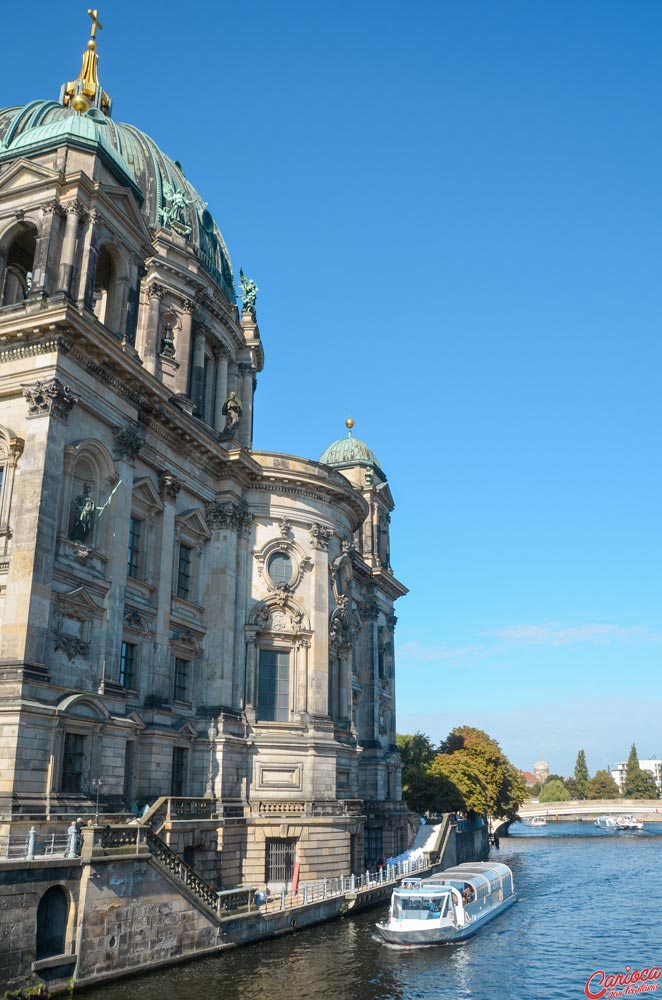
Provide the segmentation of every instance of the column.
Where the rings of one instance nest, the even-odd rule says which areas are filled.
[[[241,381],[241,387],[238,393],[242,403],[243,412],[239,429],[239,435],[240,443],[247,448],[251,448],[252,438],[252,417],[254,382],[254,370],[251,364],[239,364],[239,370]]]
[[[225,424],[225,417],[222,412],[223,406],[228,396],[228,352],[223,348],[218,348],[216,355],[216,371],[215,408],[213,424],[214,428],[218,431],[223,431]]]
[[[50,294],[50,285],[48,272],[49,268],[49,253],[55,220],[62,210],[56,201],[52,200],[41,205],[42,219],[42,226],[36,242],[36,248],[32,271],[32,284],[29,297],[45,296]]]
[[[191,377],[191,397],[198,412],[198,416],[203,417],[202,413],[204,397],[204,369],[206,334],[206,330],[204,326],[198,325],[194,328],[193,351],[193,359]]]
[[[86,308],[94,312],[94,293],[98,256],[98,244],[100,236],[102,217],[96,210],[91,210],[88,216],[88,224],[84,239],[83,250],[81,257],[80,279],[78,284],[77,301],[80,308]]]
[[[115,432],[113,453],[118,477],[121,483],[110,504],[102,516],[110,519],[112,531],[108,531],[108,572],[110,587],[106,600],[107,609],[105,626],[106,630],[103,657],[106,662],[106,678],[117,682],[123,630],[129,530],[129,522],[131,513],[134,470],[134,463],[144,442],[132,423]]]
[[[66,221],[58,274],[57,291],[69,295],[71,292],[79,224],[85,208],[80,201],[76,200],[67,204],[64,208],[66,216]]]
[[[255,721],[256,717],[256,700],[257,694],[256,689],[257,671],[258,667],[257,662],[257,629],[251,628],[246,628],[245,643],[245,683],[244,708],[249,721]]]
[[[28,407],[28,422],[20,475],[16,492],[16,513],[8,575],[3,624],[0,636],[0,658],[45,664],[46,659],[51,597],[52,570],[56,545],[66,427],[69,413],[78,400],[69,389],[54,377],[22,387]]]
[[[164,292],[164,287],[153,281],[147,288],[149,300],[149,308],[147,322],[147,328],[145,332],[143,361],[147,371],[154,375],[157,373],[158,361],[161,314],[161,302]]]
[[[175,357],[180,366],[175,377],[175,389],[177,394],[189,396],[189,376],[193,315],[197,305],[192,299],[185,299],[182,304],[181,325],[176,332],[175,349]]]
[[[308,652],[310,648],[310,638],[299,635],[296,640],[295,653],[295,688],[296,692],[294,710],[301,717],[306,716],[308,712]]]
[[[338,702],[338,719],[341,725],[348,726],[350,719],[350,702],[351,680],[348,669],[350,649],[352,647],[346,646],[340,646],[339,651]]]
[[[214,398],[215,384],[215,366],[213,360],[205,358],[204,370],[205,378],[204,414],[203,418],[208,425],[213,426],[215,413],[215,402]]]
[[[311,610],[312,656],[309,662],[309,678],[308,697],[309,713],[314,716],[324,716],[329,714],[329,574],[329,563],[328,546],[332,530],[323,525],[312,524],[310,539],[313,564],[312,571],[312,606]]]
[[[205,591],[202,602],[207,609],[207,633],[205,645],[207,650],[205,699],[207,704],[215,706],[226,706],[238,710],[243,691],[234,692],[233,680],[235,651],[235,636],[242,636],[243,626],[235,634],[235,610],[239,538],[244,512],[243,506],[231,500],[218,500],[207,505],[206,517],[212,536],[208,546],[208,570],[205,580]],[[236,644],[243,653],[242,642],[238,640]]]
[[[154,694],[168,700],[172,695],[171,661],[170,648],[170,618],[173,587],[176,503],[182,484],[171,472],[163,471],[159,474],[159,494],[163,503],[160,536],[158,540],[158,557],[155,563],[154,581],[156,586],[155,594],[157,613],[155,625],[153,673],[151,689]]]

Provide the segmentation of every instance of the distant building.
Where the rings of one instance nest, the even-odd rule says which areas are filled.
[[[543,784],[549,776],[549,765],[542,759],[535,763],[534,770],[537,781]]]
[[[538,783],[538,779],[535,773],[527,771],[521,770],[521,774],[527,787],[532,787]]]
[[[642,770],[647,771],[652,774],[655,779],[658,791],[662,793],[662,760],[655,758],[649,759],[639,759],[639,765]],[[623,791],[625,783],[627,767],[627,762],[622,761],[617,763],[610,771],[612,777],[618,786],[619,791]]]

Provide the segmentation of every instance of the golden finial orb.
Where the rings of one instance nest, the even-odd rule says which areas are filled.
[[[84,95],[79,93],[74,95],[71,101],[70,105],[73,110],[81,114],[85,113],[89,110],[90,104]]]
[[[345,420],[345,425],[347,428],[351,430],[355,425],[355,421],[352,417],[348,417],[346,421]]]
[[[92,51],[95,51],[97,47],[96,42],[91,38],[87,43],[87,48]]]

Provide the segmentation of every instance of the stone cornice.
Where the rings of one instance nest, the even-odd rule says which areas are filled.
[[[239,476],[246,485],[260,468],[246,449],[235,449],[231,452],[222,446],[215,431],[173,403],[170,390],[151,375],[133,355],[124,350],[121,342],[106,330],[91,313],[80,311],[64,298],[47,300],[47,307],[26,308],[21,312],[14,310],[0,310],[0,356],[7,360],[12,356],[24,357],[57,351],[67,353],[82,369],[86,369],[135,406],[139,423],[173,447],[181,451],[214,476],[227,475],[229,462],[233,467],[234,477]],[[81,391],[81,405],[86,401]]]

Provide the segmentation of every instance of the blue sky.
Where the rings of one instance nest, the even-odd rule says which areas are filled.
[[[392,522],[394,569],[411,591],[398,605],[398,730],[422,729],[437,741],[456,724],[478,724],[499,740],[513,761],[528,770],[541,755],[556,772],[571,773],[578,748],[585,748],[591,771],[626,757],[633,740],[642,756],[661,755],[660,452],[661,185],[662,5],[656,0],[501,0],[323,3],[174,4],[115,0],[100,12],[100,76],[118,119],[139,125],[184,166],[224,232],[237,275],[240,266],[259,284],[258,315],[267,357],[256,400],[255,446],[314,457],[343,432],[347,414],[387,471],[397,505]],[[3,11],[2,106],[58,95],[61,82],[77,74],[89,24],[84,4],[35,1],[28,20],[18,4]]]

